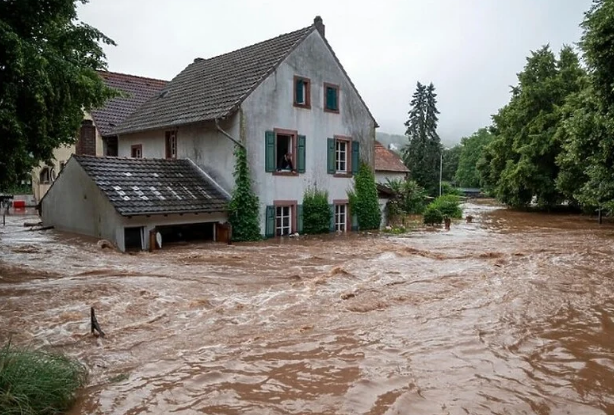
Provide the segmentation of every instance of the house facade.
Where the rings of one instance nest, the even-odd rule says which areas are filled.
[[[118,156],[117,136],[112,133],[112,129],[122,121],[139,106],[154,95],[166,85],[166,81],[106,71],[98,71],[99,75],[107,86],[121,92],[123,95],[107,101],[104,106],[89,112],[85,112],[82,124],[78,134],[77,142],[73,145],[62,146],[54,150],[51,164],[42,163],[31,172],[33,194],[37,202],[40,202],[68,161],[73,154],[96,156]]]
[[[210,59],[197,59],[173,79],[158,95],[147,101],[112,131],[118,136],[118,153],[119,157],[178,159],[189,158],[230,194],[234,186],[234,149],[237,144],[246,148],[254,190],[259,199],[261,233],[267,237],[291,234],[302,230],[302,202],[305,191],[313,187],[327,191],[334,214],[330,229],[343,232],[353,228],[347,193],[353,186],[353,177],[362,161],[374,166],[375,120],[325,38],[325,30],[321,18],[316,17],[313,25],[251,46]]]

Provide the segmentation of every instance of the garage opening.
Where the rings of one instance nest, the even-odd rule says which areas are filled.
[[[194,224],[173,225],[161,226],[157,226],[156,229],[162,236],[162,242],[163,246],[168,244],[192,242],[210,242],[214,241],[214,229],[215,223],[198,223]]]
[[[144,227],[125,227],[124,230],[124,238],[125,250],[128,251],[143,250],[143,241]]]

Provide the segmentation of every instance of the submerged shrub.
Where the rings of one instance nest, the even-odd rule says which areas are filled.
[[[430,225],[441,224],[444,219],[444,215],[435,207],[431,204],[425,210],[423,215],[425,224]]]
[[[303,199],[303,232],[306,234],[312,234],[329,233],[332,213],[328,203],[328,192],[312,188],[306,190]]]
[[[75,400],[76,391],[84,385],[87,373],[85,367],[78,362],[62,355],[17,348],[9,343],[0,350],[0,413],[4,415],[18,415],[58,414],[67,411]]]
[[[459,219],[462,218],[462,213],[463,211],[460,205],[460,198],[455,195],[444,195],[435,199],[429,206],[439,210],[442,214],[451,218]]]

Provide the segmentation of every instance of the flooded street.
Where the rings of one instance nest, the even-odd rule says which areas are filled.
[[[87,365],[91,377],[72,414],[210,413],[214,414],[614,414],[614,227],[576,216],[518,213],[483,204],[468,204],[465,213],[474,215],[474,223],[454,223],[451,230],[421,230],[402,236],[353,235],[250,244],[177,246],[154,253],[123,254],[98,249],[94,241],[49,231],[29,231],[22,223],[33,218],[12,215],[0,230],[0,341],[53,349],[74,356]],[[95,338],[89,332],[89,307],[94,306],[106,338]]]

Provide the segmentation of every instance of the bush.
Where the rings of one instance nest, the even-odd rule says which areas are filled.
[[[381,212],[379,207],[377,189],[373,172],[368,164],[362,162],[358,172],[354,178],[354,189],[348,192],[351,213],[357,215],[359,229],[364,230],[379,229],[381,221]]]
[[[439,210],[431,204],[426,209],[424,213],[424,223],[428,225],[442,224],[444,217],[440,210]]]
[[[307,189],[303,198],[303,232],[306,234],[312,234],[329,233],[330,225],[332,214],[328,202],[328,192],[315,189]]]
[[[462,209],[460,206],[460,200],[458,196],[452,195],[444,195],[435,199],[429,206],[439,210],[441,214],[449,217],[458,219],[462,218]]]
[[[426,193],[424,189],[419,186],[417,182],[413,180],[387,179],[387,185],[395,194],[395,209],[394,213],[398,212],[408,214],[420,214],[424,211],[425,205]]]
[[[74,402],[76,391],[85,384],[86,377],[86,370],[79,362],[72,360],[65,356],[38,351],[25,350],[12,347],[9,343],[0,350],[0,413],[7,415],[18,414],[57,414],[67,411]]]
[[[457,188],[453,187],[450,183],[442,183],[442,196],[445,195],[449,195],[462,196],[462,195],[461,191]]]
[[[232,239],[235,241],[252,241],[261,239],[259,217],[259,202],[251,187],[251,181],[247,159],[246,149],[236,145],[234,154],[235,156],[235,170],[233,174],[235,181],[235,187],[228,207],[229,213],[229,221],[232,226]]]

